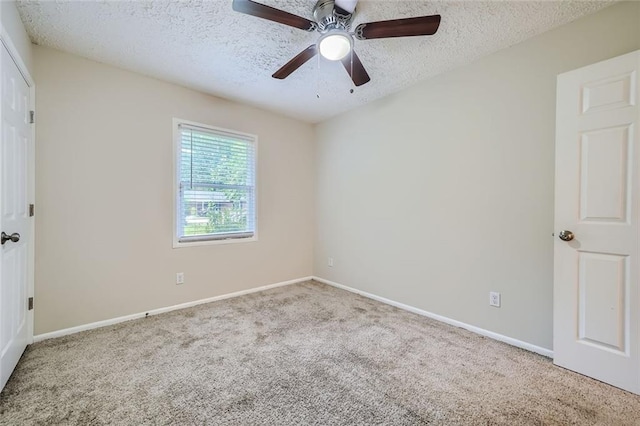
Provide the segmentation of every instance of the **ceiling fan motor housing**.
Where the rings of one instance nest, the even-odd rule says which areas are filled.
[[[313,16],[318,26],[318,30],[323,33],[334,29],[348,31],[352,20],[352,14],[340,8],[336,7],[333,0],[319,0],[316,4],[313,10]]]

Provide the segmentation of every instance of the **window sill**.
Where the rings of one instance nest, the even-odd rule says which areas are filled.
[[[173,248],[182,248],[198,246],[216,245],[233,244],[255,242],[258,240],[257,235],[252,236],[254,237],[242,238],[213,239],[208,240],[188,241],[181,242],[174,238],[173,244]]]

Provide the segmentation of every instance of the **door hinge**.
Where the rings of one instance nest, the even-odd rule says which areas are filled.
[[[29,204],[29,217],[33,217],[35,213],[35,208],[34,204]]]
[[[34,302],[34,301],[33,297],[29,297],[28,300],[28,310],[33,310]]]
[[[33,124],[35,121],[35,111],[31,110],[30,112],[29,110],[30,124]]]

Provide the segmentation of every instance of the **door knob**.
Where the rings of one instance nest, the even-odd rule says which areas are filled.
[[[570,231],[566,230],[562,230],[558,235],[561,240],[566,241],[570,241],[574,239],[574,234]]]
[[[8,235],[4,232],[2,232],[1,235],[0,240],[2,245],[3,245],[8,241],[14,242],[18,242],[20,239],[20,234],[18,233],[14,233],[10,235]]]

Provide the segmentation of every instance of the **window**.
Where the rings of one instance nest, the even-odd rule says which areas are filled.
[[[174,128],[176,148],[175,178],[176,182],[176,198],[174,247],[193,244],[255,240],[256,224],[255,167],[256,137],[195,123],[174,119]]]

